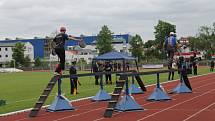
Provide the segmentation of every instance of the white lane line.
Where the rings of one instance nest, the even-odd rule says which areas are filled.
[[[201,110],[197,112],[185,119],[182,121],[186,121],[192,118],[202,112],[214,105],[215,103],[213,103],[209,105]]]
[[[215,90],[215,89],[213,89],[211,90],[206,92],[202,94],[189,99],[182,102],[181,102],[169,107],[157,112],[147,116],[143,118],[137,120],[137,121],[141,121],[150,117],[155,116],[155,115],[165,111],[172,108],[187,102],[200,97],[205,95]]]

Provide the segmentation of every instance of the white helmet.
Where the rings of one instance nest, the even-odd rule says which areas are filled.
[[[174,32],[170,32],[170,35],[174,35],[175,33]]]

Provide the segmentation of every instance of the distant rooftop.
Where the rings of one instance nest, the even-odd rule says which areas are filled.
[[[0,47],[14,47],[16,43],[0,43]]]

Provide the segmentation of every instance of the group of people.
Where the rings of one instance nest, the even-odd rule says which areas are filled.
[[[168,61],[168,69],[173,69],[175,68],[177,63],[177,65],[179,70],[183,77],[185,82],[190,89],[192,90],[191,85],[190,87],[189,81],[187,77],[187,74],[192,73],[192,67],[193,69],[194,75],[197,75],[197,61],[195,53],[194,56],[189,59],[191,60],[187,61],[183,58],[179,58],[178,62],[174,62],[173,58],[174,54],[177,50],[177,46],[176,35],[174,32],[170,32],[169,36],[165,38],[165,46],[164,46],[167,53]],[[62,74],[64,69],[65,69],[65,41],[68,40],[73,40],[78,42],[82,42],[83,40],[82,39],[78,39],[72,36],[66,34],[66,30],[65,26],[60,28],[60,32],[54,39],[52,45],[53,50],[52,53],[53,55],[57,55],[60,61],[60,62],[56,68],[54,74],[56,75],[60,75]],[[98,61],[94,63],[92,68],[94,73],[99,72],[109,72],[114,71],[129,70],[129,64],[128,62],[124,65],[119,62],[117,63],[111,63],[109,60],[104,63]],[[70,80],[71,90],[71,94],[77,93],[77,89],[78,79],[77,77],[71,77]],[[75,66],[76,62],[77,61],[73,61],[70,70],[70,75],[74,74],[78,74]],[[106,84],[112,84],[112,80],[110,72],[105,75],[105,80]],[[98,85],[99,81],[100,75],[95,75],[95,84]],[[174,77],[174,72],[170,72],[168,78],[170,81],[170,77],[173,81]],[[211,61],[211,66],[210,70],[213,71],[214,67],[214,61]]]
[[[119,61],[118,63],[116,62],[112,63],[111,61],[101,62],[103,61],[95,61],[92,66],[92,70],[94,73],[99,72],[107,72],[118,71],[122,71],[122,65]],[[108,84],[112,84],[112,79],[111,74],[105,74],[105,83]],[[100,75],[95,75],[95,85],[99,85],[99,81]],[[124,71],[125,70],[129,70],[129,63],[127,62],[126,62]]]

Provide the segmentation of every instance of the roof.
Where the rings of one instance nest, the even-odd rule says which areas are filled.
[[[96,60],[136,60],[136,58],[126,55],[128,54],[113,51],[111,52],[109,52],[102,55],[98,56],[95,58],[93,59]]]
[[[15,43],[0,43],[0,47],[14,47],[15,45]]]

